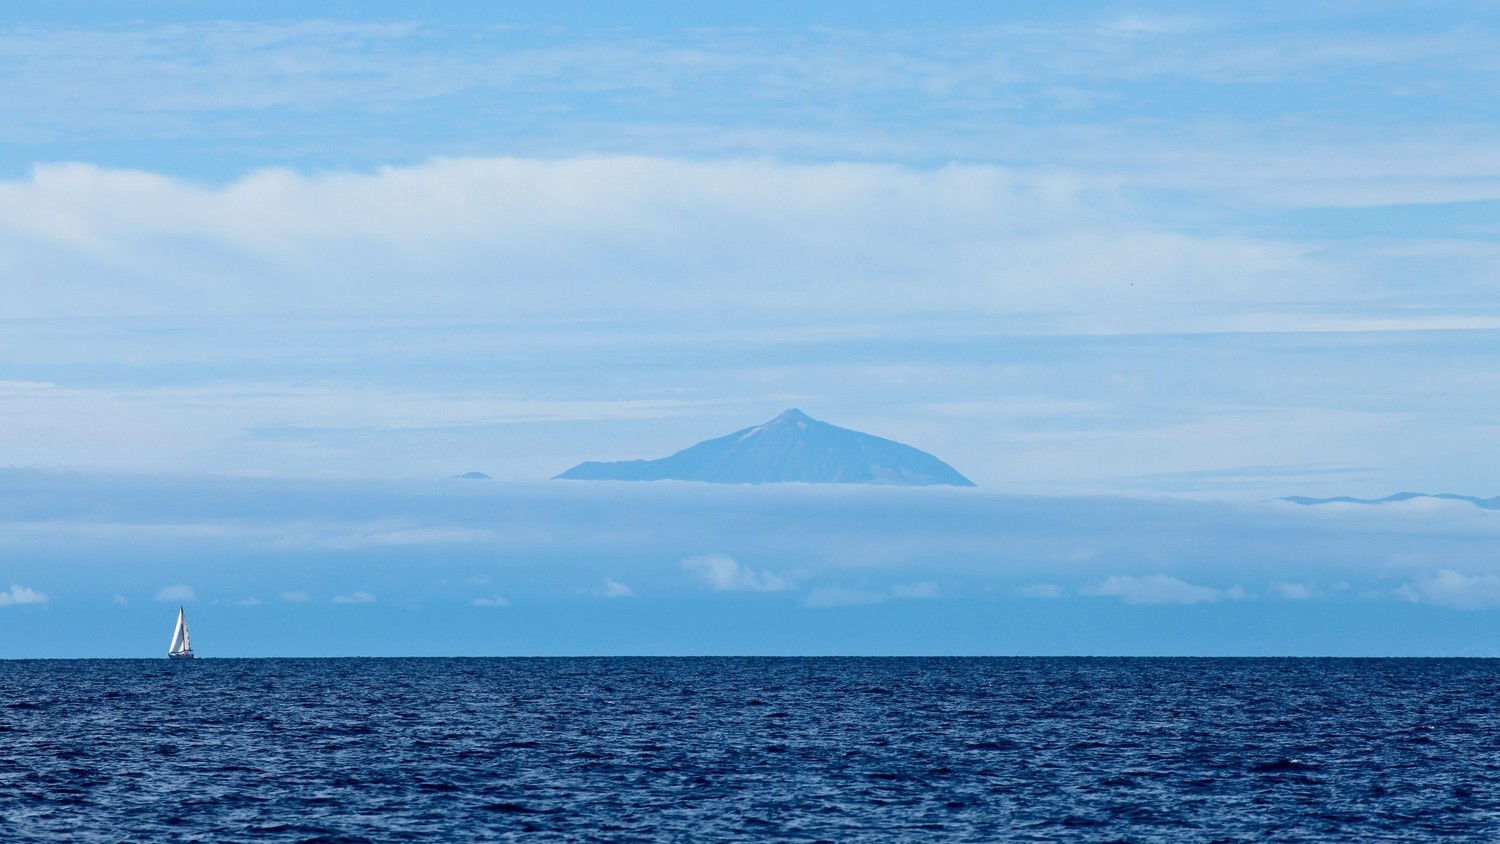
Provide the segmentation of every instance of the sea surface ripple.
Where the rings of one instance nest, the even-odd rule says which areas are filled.
[[[0,841],[230,841],[263,842],[455,841],[1395,841],[1500,840],[1500,660],[904,658],[509,658],[505,659],[132,660],[0,662]]]

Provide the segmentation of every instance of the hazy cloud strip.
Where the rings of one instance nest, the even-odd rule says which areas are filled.
[[[671,484],[477,484],[453,479],[399,482],[8,473],[0,530],[15,588],[3,595],[8,606],[45,596],[46,613],[0,613],[0,627],[41,616],[56,654],[100,654],[103,640],[137,654],[160,650],[177,602],[191,600],[195,632],[219,643],[215,653],[406,653],[414,640],[453,653],[747,652],[1088,653],[1160,652],[1163,647],[1200,652],[1447,652],[1468,638],[1495,602],[1497,513],[1473,507],[1365,506],[1309,508],[1271,502],[1220,504],[1162,499],[1006,496],[977,490],[787,487],[747,488]],[[393,520],[471,532],[472,541],[354,547],[321,541],[279,542],[278,535],[340,534],[350,523]],[[255,529],[101,533],[79,528],[100,517],[116,524],[251,524]],[[31,643],[7,627],[0,641]],[[104,630],[138,630],[110,640]]]

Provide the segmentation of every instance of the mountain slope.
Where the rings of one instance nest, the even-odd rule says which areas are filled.
[[[815,420],[794,408],[764,424],[708,440],[661,459],[582,463],[555,477],[570,480],[677,480],[745,484],[796,482],[974,486],[972,482],[938,458],[910,446]]]

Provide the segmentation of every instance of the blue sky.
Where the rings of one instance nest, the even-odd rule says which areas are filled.
[[[1410,506],[1377,519],[1321,510],[1290,516],[1268,500],[1285,494],[1379,496],[1404,489],[1495,495],[1500,239],[1500,32],[1492,3],[1056,4],[1042,10],[981,4],[486,4],[140,2],[0,10],[0,455],[11,504],[0,531],[0,614],[14,655],[93,652],[47,633],[106,610],[134,626],[156,618],[160,590],[176,586],[242,620],[236,653],[291,652],[294,644],[253,645],[257,622],[291,631],[335,608],[358,621],[322,652],[358,652],[361,635],[462,611],[431,652],[475,652],[473,632],[507,617],[540,632],[492,639],[484,652],[595,652],[621,642],[649,651],[895,652],[890,629],[933,652],[1472,652],[1499,598],[1483,547],[1490,515]],[[806,490],[745,493],[769,513],[785,507],[787,548],[731,532],[687,543],[660,525],[617,573],[559,528],[550,547],[516,552],[474,511],[439,518],[454,495],[490,495],[500,513],[535,494],[561,522],[681,506],[671,494],[625,488],[554,498],[544,479],[583,459],[651,458],[793,408],[934,452],[980,484],[969,499],[916,490],[890,500]],[[964,556],[944,533],[907,521],[899,560],[868,571],[795,550],[892,519],[871,502],[942,518],[974,545],[1007,549],[1012,508],[1041,507],[1032,559]],[[1107,519],[1094,530],[1135,550],[1083,571],[1061,570],[1074,526],[1112,496],[1132,502],[1144,523],[1182,526],[1146,537]],[[277,553],[332,524],[384,536],[386,523],[428,525],[374,550]],[[776,591],[698,589],[687,559],[724,560],[790,580]],[[1300,611],[1348,622],[1315,643],[1252,635]],[[503,607],[433,586],[481,557]],[[697,623],[731,607],[767,639],[695,636]],[[441,479],[471,469],[495,476],[490,493],[452,493]],[[251,518],[287,495],[299,500],[308,520]],[[100,488],[154,505],[98,515]],[[946,632],[934,606],[970,620],[966,633]],[[810,497],[826,503],[825,522],[799,519]],[[383,573],[369,582],[339,574],[368,563]],[[346,520],[344,500],[384,502]],[[630,599],[602,595],[604,580],[630,585]],[[61,490],[16,510],[43,481]],[[90,586],[99,565],[117,573],[108,588]]]

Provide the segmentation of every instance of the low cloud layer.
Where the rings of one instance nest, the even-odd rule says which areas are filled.
[[[1276,502],[1216,503],[1154,499],[1013,496],[974,490],[875,488],[471,483],[448,479],[403,482],[8,473],[0,520],[13,589],[0,595],[7,607],[45,595],[45,612],[0,612],[0,654],[37,655],[38,642],[77,655],[96,654],[117,630],[122,656],[160,651],[178,602],[190,600],[195,639],[214,654],[411,653],[417,638],[456,653],[1057,653],[1437,653],[1477,653],[1487,608],[1500,606],[1500,569],[1493,560],[1500,513],[1476,508],[1305,508]],[[354,547],[319,540],[367,523],[404,524],[430,543]],[[328,613],[341,607],[339,626],[328,628]]]

